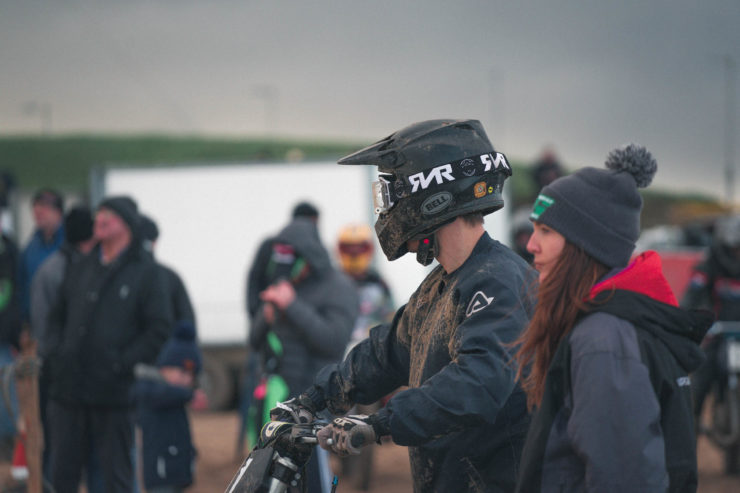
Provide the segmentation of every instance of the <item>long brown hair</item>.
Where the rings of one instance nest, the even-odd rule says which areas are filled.
[[[517,377],[526,393],[529,408],[540,405],[543,396],[546,375],[555,352],[560,342],[571,330],[580,311],[585,308],[588,295],[592,286],[607,272],[608,268],[589,255],[581,248],[566,240],[563,250],[555,264],[538,288],[537,303],[534,314],[529,324],[515,343],[519,348],[513,359],[518,363]],[[527,367],[530,371],[526,375]]]

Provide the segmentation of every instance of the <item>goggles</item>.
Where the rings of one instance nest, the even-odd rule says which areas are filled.
[[[394,203],[391,198],[391,184],[392,182],[381,176],[378,180],[372,183],[373,200],[375,213],[378,214],[385,213],[393,207]]]
[[[445,183],[490,173],[503,172],[511,176],[511,169],[503,153],[493,152],[463,159],[434,167],[408,176],[400,175],[380,175],[378,180],[372,183],[372,189],[375,214],[381,214],[387,212],[392,208],[397,200],[410,196],[419,191],[435,188]]]
[[[365,254],[372,252],[372,244],[368,243],[340,243],[338,247],[339,252],[346,255],[355,256]]]

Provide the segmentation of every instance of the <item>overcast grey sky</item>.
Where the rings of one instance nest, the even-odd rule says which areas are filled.
[[[50,104],[53,133],[158,131],[232,136],[269,135],[374,141],[411,122],[432,118],[478,118],[483,122],[495,147],[513,158],[533,160],[545,144],[552,144],[563,160],[574,166],[601,166],[609,149],[634,140],[647,146],[660,162],[656,186],[676,190],[696,190],[720,196],[724,195],[725,54],[740,64],[740,0],[587,2],[542,0],[515,2],[485,1],[343,1],[109,0],[0,0],[0,133],[40,132],[40,112],[29,109],[28,102]]]

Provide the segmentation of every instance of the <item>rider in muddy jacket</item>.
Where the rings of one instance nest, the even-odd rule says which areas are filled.
[[[524,393],[514,382],[514,370],[509,364],[510,355],[502,345],[514,341],[527,321],[530,308],[521,296],[520,287],[533,281],[532,272],[523,260],[485,233],[461,268],[447,275],[440,265],[432,271],[405,305],[397,312],[392,324],[373,327],[368,338],[353,349],[342,364],[324,369],[314,384],[328,397],[329,410],[337,414],[354,402],[368,405],[401,386],[410,386],[409,390],[398,393],[376,414],[396,444],[408,446],[416,491],[508,491],[513,487],[523,440],[529,424]]]
[[[290,265],[279,263],[288,257],[285,252],[276,252],[267,267],[269,272],[279,271],[282,265],[286,265],[285,276],[273,273],[273,277],[278,276],[277,281],[289,280],[295,292],[295,298],[285,309],[276,311],[274,323],[269,323],[259,309],[249,334],[250,345],[257,350],[265,349],[265,336],[269,330],[276,335],[282,345],[283,354],[278,372],[288,385],[291,394],[299,392],[310,385],[315,374],[326,365],[340,360],[350,337],[358,309],[358,298],[352,280],[332,266],[327,252],[319,240],[314,223],[305,217],[292,220],[273,240],[273,245],[289,247],[293,255]]]
[[[384,178],[376,184],[376,211],[380,214],[374,227],[385,255],[392,261],[408,252],[416,252],[417,261],[428,266],[435,257],[440,264],[429,274],[403,308],[398,310],[391,324],[373,327],[368,338],[353,348],[343,362],[323,369],[310,389],[298,399],[298,404],[317,411],[325,407],[335,415],[346,412],[353,403],[369,404],[401,386],[410,387],[395,394],[384,408],[373,415],[338,418],[318,433],[321,446],[342,454],[358,454],[354,439],[360,433],[365,439],[362,446],[387,435],[397,444],[408,446],[415,492],[513,492],[521,452],[529,422],[524,392],[516,383],[512,343],[528,323],[533,301],[523,293],[535,281],[535,273],[520,257],[485,233],[483,216],[503,207],[502,184],[512,172],[503,154],[494,151],[479,121],[472,120],[434,120],[412,124],[383,140],[341,160],[339,164],[377,164]]]

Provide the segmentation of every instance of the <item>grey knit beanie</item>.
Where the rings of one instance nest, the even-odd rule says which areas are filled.
[[[529,219],[549,226],[561,234],[570,242],[578,246],[595,259],[609,267],[619,267],[626,266],[635,247],[640,231],[640,215],[642,207],[642,199],[637,190],[650,184],[657,169],[657,162],[645,148],[634,144],[630,144],[625,147],[613,150],[606,159],[606,169],[584,168],[572,174],[558,179],[543,188],[534,205]]]

